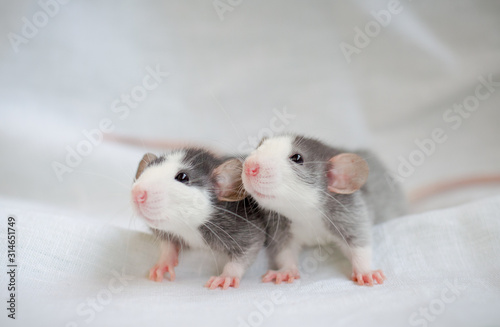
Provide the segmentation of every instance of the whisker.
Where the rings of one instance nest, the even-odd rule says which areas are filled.
[[[207,221],[207,223],[211,223],[214,226],[218,228],[228,236],[232,239],[242,252],[243,253],[245,252],[234,238],[222,228],[219,226],[218,226],[212,222],[211,221]]]
[[[221,210],[228,213],[233,215],[244,220],[256,228],[260,231],[264,233],[266,236],[270,236],[266,231],[261,229],[261,228],[250,221],[239,215],[229,210],[219,207],[215,207],[215,209]],[[275,240],[274,238],[271,239]]]
[[[211,247],[209,245],[207,241],[202,237],[202,240],[205,244],[211,253],[216,266],[218,267],[218,262],[215,254]],[[195,232],[199,232],[196,230],[192,227],[183,220],[181,218],[180,222],[181,221],[190,229]],[[205,225],[209,230],[213,233],[213,231]],[[181,241],[181,249],[183,245]]]
[[[337,231],[342,238],[345,243],[351,252],[352,252],[351,248],[345,237],[335,223],[321,210],[317,208],[318,212],[329,221],[332,225]],[[296,192],[298,195],[298,192],[297,192],[291,188],[288,189],[292,192]],[[293,203],[289,200],[287,199],[290,203],[293,207]],[[338,201],[336,198],[335,200],[338,202]],[[319,245],[319,241],[318,239],[318,243]],[[342,204],[341,205],[345,208]],[[339,203],[340,205],[340,202]]]
[[[343,207],[343,209],[347,211],[347,212],[352,214],[350,210],[345,206],[337,199],[332,195],[326,191],[325,190],[321,190],[322,192],[334,200],[341,206]]]

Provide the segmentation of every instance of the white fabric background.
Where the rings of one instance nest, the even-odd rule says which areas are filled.
[[[231,153],[250,137],[257,137],[275,115],[272,110],[285,108],[296,116],[285,130],[316,136],[336,145],[352,147],[370,146],[378,152],[392,171],[397,171],[400,156],[407,158],[415,148],[414,140],[428,137],[434,128],[443,128],[449,137],[403,184],[407,191],[447,179],[499,172],[500,87],[455,131],[442,118],[443,112],[473,94],[480,75],[500,82],[500,5],[494,1],[431,2],[401,1],[402,11],[348,64],[339,47],[341,42],[353,43],[354,29],[374,20],[369,12],[387,9],[386,1],[327,2],[323,1],[244,1],[220,21],[211,1],[134,1],[106,2],[73,0],[63,7],[34,38],[14,52],[7,38],[8,33],[21,33],[23,16],[30,18],[41,9],[35,0],[0,4],[0,87],[0,207],[3,219],[15,212],[19,220],[20,288],[19,323],[38,322],[51,326],[86,325],[100,326],[181,323],[190,318],[208,325],[235,325],[255,309],[253,302],[267,300],[272,290],[283,290],[287,300],[261,325],[406,325],[411,314],[440,296],[445,280],[457,280],[468,287],[431,325],[498,324],[499,281],[495,274],[499,267],[499,197],[447,211],[429,211],[499,194],[498,186],[470,188],[440,196],[411,208],[423,214],[398,219],[375,228],[375,263],[390,275],[386,285],[370,289],[357,287],[347,280],[348,262],[336,253],[304,278],[297,288],[259,284],[258,277],[266,270],[263,254],[245,277],[240,290],[209,292],[200,287],[216,268],[210,254],[188,253],[183,257],[175,283],[155,284],[147,281],[144,274],[156,260],[157,252],[143,224],[131,214],[128,192],[139,160],[146,149],[106,142],[96,147],[76,169],[59,182],[51,167],[52,161],[64,162],[67,146],[74,147],[84,139],[82,131],[96,128],[103,118],[110,118],[117,126],[113,134],[148,139],[192,140]],[[142,82],[147,66],[159,66],[171,74],[123,121],[111,110],[113,101]],[[85,299],[95,297],[112,278],[111,271],[123,269],[136,278],[88,324],[75,310]],[[5,227],[1,227],[0,238],[5,245]]]
[[[429,325],[470,326],[496,326],[500,318],[498,310],[500,286],[499,269],[500,213],[500,196],[462,207],[400,218],[374,228],[374,265],[383,268],[389,279],[382,286],[360,287],[349,280],[350,263],[336,249],[330,256],[325,248],[319,257],[314,255],[314,250],[305,251],[301,257],[302,279],[296,284],[279,286],[260,283],[259,278],[266,269],[263,253],[242,280],[240,288],[226,291],[210,291],[202,287],[209,276],[218,270],[210,253],[182,253],[180,264],[176,270],[177,278],[174,282],[153,283],[146,279],[147,271],[156,259],[158,250],[153,244],[151,236],[143,233],[86,221],[66,214],[59,214],[48,208],[28,208],[18,205],[3,207],[1,214],[14,213],[18,218],[18,227],[20,274],[17,280],[20,286],[18,311],[19,323],[24,326],[40,323],[45,326],[134,326],[147,324],[155,326],[174,325],[241,325],[239,318],[247,320],[258,311],[257,303],[269,302],[276,290],[282,301],[268,310],[272,313],[257,325],[268,326],[338,325],[343,326],[418,326],[422,324],[410,324],[410,317],[420,309],[435,305],[437,311],[444,309]],[[105,295],[114,276],[113,271],[130,276],[123,288],[109,299]],[[434,302],[442,300],[442,291],[448,288],[447,280],[465,289],[442,307]],[[93,317],[89,315],[85,303],[101,298],[102,303]],[[82,304],[85,311],[77,311]]]

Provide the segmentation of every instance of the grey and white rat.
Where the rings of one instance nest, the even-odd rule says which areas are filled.
[[[227,255],[229,259],[221,275],[211,277],[205,286],[211,289],[220,288],[238,287],[241,279],[246,270],[255,259],[265,240],[265,219],[253,199],[244,192],[241,182],[241,161],[236,158],[221,158],[204,149],[185,148],[172,151],[159,157],[149,153],[144,156],[139,165],[132,189],[132,201],[135,209],[160,240],[160,256],[156,265],[150,270],[149,279],[155,281],[162,281],[166,272],[170,273],[170,281],[175,279],[174,267],[178,265],[178,256],[181,248],[197,248],[206,249]]]
[[[405,212],[406,202],[403,193],[398,185],[388,182],[385,168],[370,151],[347,152],[327,145],[315,139],[294,135],[281,135],[262,140],[260,145],[246,159],[243,167],[242,178],[245,189],[258,203],[264,209],[268,210],[267,233],[275,237],[267,239],[266,243],[271,269],[263,277],[264,282],[274,281],[278,283],[285,281],[291,282],[300,277],[298,269],[298,257],[302,247],[334,243],[338,244],[344,253],[352,262],[352,279],[360,285],[373,285],[374,281],[380,284],[386,279],[381,270],[373,270],[371,266],[372,253],[371,230],[373,224],[401,215]]]

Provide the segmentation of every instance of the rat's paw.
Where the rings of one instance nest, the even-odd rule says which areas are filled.
[[[220,287],[224,290],[228,289],[230,287],[238,288],[240,283],[240,278],[238,277],[233,277],[221,275],[222,276],[212,276],[209,280],[204,286],[212,290],[213,290],[219,287]]]
[[[275,281],[275,284],[281,284],[282,281],[289,283],[292,283],[295,279],[299,279],[300,275],[297,269],[289,269],[287,270],[281,270],[277,271],[273,270],[269,270],[262,278],[263,283],[264,282],[270,282]]]
[[[151,281],[162,282],[164,277],[165,273],[168,272],[170,276],[170,281],[174,281],[175,280],[175,276],[174,265],[156,264],[152,269],[151,267],[149,274],[149,278]]]
[[[386,277],[384,274],[381,270],[377,270],[375,271],[371,271],[364,273],[359,273],[353,272],[352,276],[352,280],[356,282],[360,285],[374,286],[373,285],[375,280],[378,284],[382,284],[385,279],[386,281]]]

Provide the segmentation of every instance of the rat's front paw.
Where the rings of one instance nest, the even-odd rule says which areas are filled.
[[[262,278],[263,283],[264,282],[268,282],[275,281],[275,284],[281,284],[282,281],[286,282],[291,283],[296,279],[300,279],[300,275],[297,269],[287,269],[285,270],[281,270],[277,271],[273,270],[269,270]]]
[[[166,272],[168,272],[170,276],[170,281],[174,281],[175,280],[175,276],[174,265],[158,264],[157,264],[152,268],[150,269],[149,276],[149,280],[159,282],[163,281],[164,276]]]
[[[365,273],[363,273],[353,272],[352,276],[352,280],[356,282],[360,285],[374,286],[373,285],[375,280],[378,284],[382,284],[386,277],[382,271],[380,270],[376,270],[374,271],[369,271]]]
[[[221,275],[222,276],[212,276],[209,280],[204,286],[212,290],[217,288],[220,287],[224,290],[228,289],[230,287],[238,288],[239,287],[240,279],[239,277],[233,277]]]

